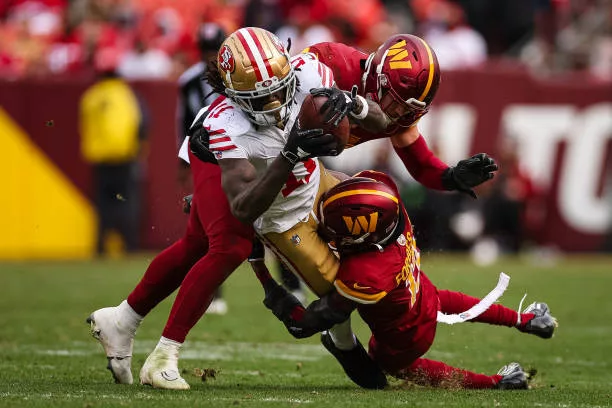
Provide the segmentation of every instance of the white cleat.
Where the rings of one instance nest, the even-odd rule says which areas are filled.
[[[123,384],[133,384],[133,379],[131,368],[131,364],[134,334],[134,331],[122,326],[118,318],[116,307],[107,307],[95,311],[86,320],[90,325],[91,333],[102,345],[106,354],[108,361],[107,369],[110,370],[116,383]]]
[[[147,358],[140,372],[140,383],[144,385],[150,385],[155,388],[174,390],[189,390],[190,386],[181,376],[178,369],[178,348],[167,348],[158,346]]]

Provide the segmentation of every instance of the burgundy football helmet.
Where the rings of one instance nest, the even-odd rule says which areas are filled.
[[[321,232],[323,236],[333,242],[332,244],[340,251],[356,251],[384,245],[393,234],[399,221],[400,201],[394,189],[382,182],[367,177],[354,177],[346,180],[336,185],[325,194],[320,201],[319,213],[321,224]]]
[[[379,104],[388,117],[401,127],[408,127],[412,125],[427,112],[439,86],[440,78],[440,70],[436,56],[433,50],[424,40],[416,36],[408,34],[397,34],[386,40],[366,61],[362,82],[363,91],[366,96]]]

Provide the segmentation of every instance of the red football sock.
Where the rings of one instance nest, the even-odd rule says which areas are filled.
[[[251,236],[244,237],[232,234],[228,232],[220,242],[213,244],[211,239],[211,246],[207,254],[194,265],[185,277],[175,300],[162,336],[178,342],[183,343],[188,333],[202,316],[208,307],[216,290],[223,282],[248,256],[251,251]]]
[[[184,237],[179,240],[156,256],[147,269],[144,275],[139,283],[129,295],[127,301],[135,312],[144,317],[159,303],[177,289],[191,268],[206,252],[206,247],[205,242],[194,242],[190,239]]]
[[[441,312],[448,314],[453,314],[465,312],[481,300],[459,292],[444,290],[439,290],[439,295]],[[477,317],[469,321],[472,322],[481,322],[498,325],[513,327],[517,324],[518,313],[510,308],[497,304],[493,304],[487,310]],[[534,315],[530,313],[521,315],[521,326],[534,317]]]
[[[454,388],[487,389],[492,388],[501,380],[502,376],[498,375],[488,376],[453,367],[441,362],[422,358],[419,358],[408,368],[402,371],[398,377],[410,380],[422,385]]]

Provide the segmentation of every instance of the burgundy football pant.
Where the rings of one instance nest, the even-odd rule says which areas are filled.
[[[139,283],[127,298],[128,303],[139,315],[144,316],[160,302],[180,287],[162,335],[177,342],[184,342],[186,335],[202,316],[208,307],[216,290],[223,282],[250,254],[254,232],[252,226],[241,223],[231,213],[229,204],[221,185],[221,172],[218,165],[202,162],[190,154],[191,167],[194,184],[193,199],[186,232],[183,237],[155,257]]]

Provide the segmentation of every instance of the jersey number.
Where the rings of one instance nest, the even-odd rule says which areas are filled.
[[[402,281],[408,287],[411,295],[411,308],[415,304],[418,293],[420,289],[420,279],[414,277],[415,270],[420,270],[420,254],[416,246],[416,242],[413,236],[407,238],[407,253],[404,265],[400,273],[396,274],[396,283],[399,285]]]
[[[289,195],[298,188],[303,185],[308,183],[312,174],[316,168],[316,163],[312,158],[302,162],[307,172],[306,176],[300,179],[297,178],[294,172],[290,173],[284,187],[281,191],[283,197],[287,197]]]

